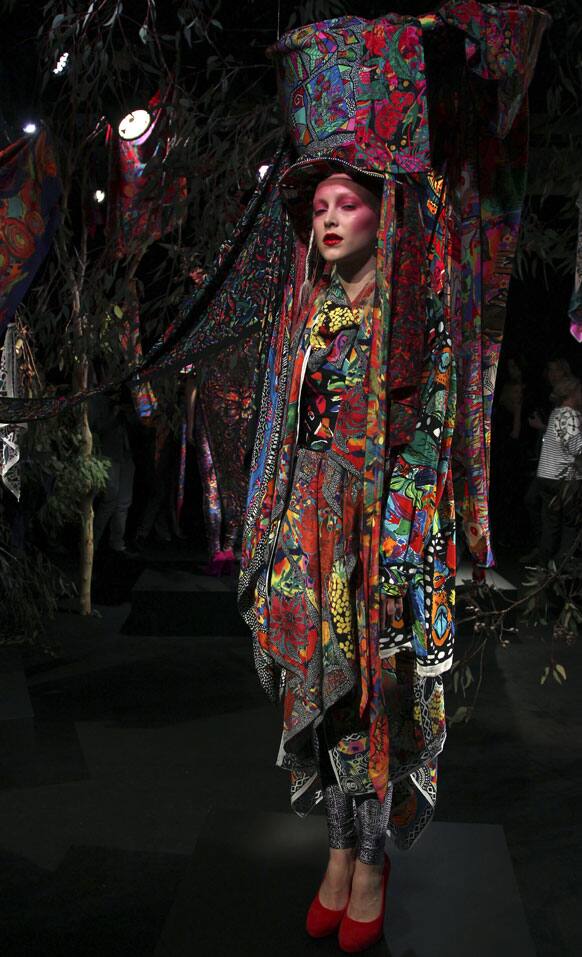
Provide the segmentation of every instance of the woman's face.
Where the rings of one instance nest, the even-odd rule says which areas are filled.
[[[326,262],[341,263],[352,261],[354,265],[363,264],[374,254],[379,218],[379,201],[370,190],[352,180],[348,174],[337,173],[320,182],[316,190],[313,201],[313,227],[315,239],[319,253]]]

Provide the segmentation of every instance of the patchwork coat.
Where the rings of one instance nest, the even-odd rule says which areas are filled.
[[[381,657],[411,647],[419,674],[440,675],[452,666],[456,510],[459,514],[472,558],[480,566],[492,565],[487,505],[491,405],[508,287],[519,226],[527,150],[527,90],[547,17],[542,11],[510,4],[495,7],[470,0],[459,0],[422,19],[389,15],[374,22],[348,17],[307,26],[282,38],[272,52],[278,67],[281,102],[297,156],[278,176],[277,187],[294,230],[282,307],[272,323],[249,490],[239,597],[241,609],[254,634],[256,664],[264,689],[275,699],[284,676],[269,654],[268,570],[279,524],[287,499],[295,450],[302,376],[305,315],[297,295],[304,273],[311,196],[317,180],[334,168],[382,178],[383,194],[377,245],[376,296],[366,337],[369,358],[368,375],[361,393],[345,412],[344,429],[352,436],[351,454],[360,455],[365,483],[360,557],[366,596],[358,615],[361,684],[360,714],[370,721],[370,777],[381,799],[388,783],[388,726],[382,698]],[[379,634],[380,592],[407,596],[413,615],[410,629]]]

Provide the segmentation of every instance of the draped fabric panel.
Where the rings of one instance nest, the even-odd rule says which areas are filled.
[[[59,221],[59,201],[61,190],[54,153],[47,131],[42,127],[37,133],[22,138],[0,152],[0,340],[48,253]]]
[[[288,151],[281,146],[274,157],[268,173],[258,185],[231,238],[222,245],[206,278],[194,295],[185,301],[178,317],[133,371],[117,381],[78,394],[27,399],[0,398],[0,421],[21,422],[49,417],[87,400],[93,395],[117,388],[124,380],[137,390],[156,376],[177,371],[190,363],[210,358],[227,345],[243,341],[249,336],[260,333],[260,343],[267,343],[280,312],[282,291],[289,268],[289,261],[293,242],[291,228],[276,185],[282,168],[288,161]],[[263,366],[267,358],[264,347],[261,352]]]

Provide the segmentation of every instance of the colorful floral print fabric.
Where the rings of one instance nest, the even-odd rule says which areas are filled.
[[[341,157],[365,168],[394,172],[422,171],[430,167],[425,67],[421,25],[417,20],[389,16],[372,22],[355,17],[345,17],[312,25],[287,34],[269,51],[278,68],[280,90],[288,128],[301,157],[317,156],[324,149],[327,156]]]
[[[295,462],[290,497],[276,540],[269,590],[270,611],[269,654],[285,669],[286,679],[283,694],[283,734],[277,764],[290,772],[292,806],[301,815],[309,812],[318,799],[322,786],[316,729],[320,727],[335,777],[342,790],[355,796],[375,793],[369,770],[370,730],[367,720],[360,715],[359,698],[358,605],[364,601],[358,543],[362,508],[362,480],[325,452],[299,448]],[[389,730],[391,780],[399,785],[399,798],[390,823],[399,845],[409,847],[432,816],[436,794],[436,760],[446,736],[442,678],[421,676],[414,666],[414,656],[403,653],[384,660],[382,674]],[[429,773],[433,784],[429,797],[419,785]]]
[[[46,131],[42,128],[37,134],[24,137],[0,152],[0,339],[49,250],[59,219],[58,202],[61,190],[54,154]]]
[[[363,304],[368,305],[374,291],[374,284],[363,290],[355,303],[348,305],[339,281],[335,278],[316,316],[309,335],[309,351],[301,401],[300,418],[299,445],[320,451],[331,447],[344,393],[360,378],[361,351],[358,347],[357,336],[363,313]]]
[[[207,547],[210,558],[221,550],[221,537],[223,520],[218,482],[209,442],[203,409],[198,405],[194,420],[194,431],[196,458],[202,487],[202,507]]]
[[[296,368],[315,357],[308,402],[299,401],[300,419],[311,410],[318,397],[329,410],[329,398],[335,414],[326,420],[326,433],[332,423],[332,436],[315,431],[310,449],[298,448],[291,470],[289,498],[275,539],[267,597],[268,621],[260,638],[263,651],[286,672],[284,696],[284,727],[280,764],[291,771],[293,805],[305,814],[321,786],[313,733],[316,722],[323,718],[331,765],[341,786],[352,794],[366,794],[374,791],[371,767],[388,777],[377,750],[375,766],[371,760],[371,745],[380,723],[392,749],[396,779],[405,765],[409,787],[416,791],[414,773],[426,774],[426,764],[437,756],[444,742],[444,711],[441,680],[422,674],[415,668],[409,669],[410,687],[408,720],[404,721],[402,707],[394,710],[401,718],[392,724],[392,713],[379,705],[377,692],[386,684],[386,670],[394,669],[393,644],[402,649],[411,645],[410,620],[398,643],[386,634],[385,661],[367,678],[371,705],[377,705],[378,718],[375,725],[361,708],[361,687],[364,676],[361,621],[367,616],[368,601],[362,565],[363,472],[366,423],[365,404],[354,401],[365,380],[369,358],[368,326],[372,312],[369,288],[351,308],[337,279],[332,279],[330,286],[319,294],[307,324]],[[415,740],[425,742],[422,748],[406,746],[401,728],[410,728],[414,720],[412,701],[415,695],[433,700],[441,703],[440,719],[435,722],[435,734],[425,721]],[[418,831],[418,817],[401,816],[398,831],[399,839],[405,846]],[[430,801],[412,802],[426,824]],[[341,447],[347,433],[351,439],[350,455],[344,457]],[[291,428],[296,423],[295,409],[287,412]],[[299,438],[306,431],[299,421]],[[349,345],[344,341],[347,329],[350,335]],[[302,389],[310,379],[307,372]]]
[[[178,225],[184,218],[184,201],[187,191],[186,177],[175,177],[164,171],[163,164],[168,148],[168,135],[167,114],[159,92],[147,104],[152,121],[142,135],[132,140],[123,140],[113,128],[108,128],[108,140],[112,153],[111,173],[107,214],[107,233],[114,243],[116,256],[143,255],[144,246],[159,239]]]
[[[198,390],[196,420],[202,419],[216,483],[216,491],[212,494],[217,496],[221,522],[221,548],[232,548],[239,538],[243,524],[248,480],[248,470],[245,466],[250,418],[252,414],[252,401],[257,363],[257,336],[245,341],[245,348],[231,346],[223,350],[219,358],[205,365]],[[216,552],[214,535],[209,542]]]
[[[417,22],[392,23],[386,18],[367,25],[361,33],[364,46],[359,73],[355,144],[355,161],[358,165],[364,161],[367,167],[387,171],[412,173],[426,170],[430,165],[430,152],[426,87],[426,71],[421,24]]]

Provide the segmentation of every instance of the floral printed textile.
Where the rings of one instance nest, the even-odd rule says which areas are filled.
[[[124,141],[113,128],[108,127],[108,140],[112,153],[111,175],[107,213],[107,232],[115,241],[115,253],[118,257],[142,254],[144,246],[159,239],[178,225],[182,221],[185,210],[183,203],[187,190],[185,177],[173,177],[163,170],[163,163],[168,147],[167,117],[160,94],[156,93],[149,102],[148,109],[152,119],[148,128],[139,138]]]
[[[391,780],[410,777],[409,786],[415,791],[415,774],[425,773],[427,762],[435,760],[444,742],[444,709],[441,678],[422,675],[413,665],[407,669],[408,696],[398,698],[400,706],[385,710],[379,702],[387,672],[381,665],[369,675],[367,658],[362,655],[361,620],[367,616],[367,599],[361,543],[366,406],[355,401],[365,379],[370,355],[367,335],[372,310],[369,290],[350,308],[336,278],[318,295],[305,328],[296,370],[315,359],[302,384],[311,382],[307,400],[299,403],[299,446],[291,467],[289,499],[276,534],[267,592],[264,627],[259,638],[263,651],[285,671],[284,726],[279,764],[291,772],[292,803],[299,814],[309,811],[321,786],[313,731],[322,723],[331,765],[340,786],[354,795],[374,792],[373,770],[387,778],[387,767],[373,751],[374,740],[383,732],[391,747]],[[333,408],[331,437],[304,428],[302,418],[310,413],[316,399]],[[401,814],[397,838],[406,846],[412,832],[420,833],[418,819]],[[414,711],[414,695],[433,700],[433,725]],[[393,640],[386,635],[385,668],[394,671]],[[362,709],[360,688],[365,680],[370,689],[369,709]],[[409,648],[413,639],[409,619],[399,646]],[[434,806],[423,801],[423,819],[426,824]],[[297,411],[288,409],[288,422],[294,427]],[[417,721],[417,733],[408,739],[405,732]],[[347,433],[351,438],[350,455],[342,446]],[[309,448],[300,447],[305,434]],[[344,335],[352,334],[347,348]]]
[[[59,220],[58,203],[61,191],[53,150],[46,131],[42,129],[34,135],[24,137],[0,152],[0,338],[13,316],[48,252]]]
[[[391,23],[387,18],[368,25],[362,32],[364,47],[359,74],[359,90],[356,119],[357,125],[355,159],[356,165],[363,161],[368,168],[412,173],[426,170],[430,165],[430,155],[426,87],[426,71],[421,25],[415,22]]]
[[[283,732],[278,764],[291,774],[291,798],[294,811],[306,815],[317,801],[322,785],[316,731],[323,737],[336,781],[348,794],[362,795],[375,793],[369,772],[370,726],[359,714],[359,665],[356,604],[362,601],[357,545],[362,503],[362,482],[325,453],[302,449],[298,450],[290,500],[279,531],[270,581],[270,653],[287,671],[283,697]],[[415,670],[413,657],[403,654],[386,659],[383,676],[389,716],[391,781],[399,783],[400,807],[390,824],[399,845],[409,847],[432,816],[436,791],[436,760],[446,736],[442,677],[423,677]],[[434,790],[428,800],[419,785],[430,766]],[[403,807],[403,793],[411,806]]]
[[[315,317],[309,333],[309,351],[301,403],[299,441],[301,446],[321,451],[332,447],[334,435],[339,426],[338,437],[343,448],[347,449],[350,438],[363,433],[365,406],[353,393],[346,397],[345,392],[361,381],[366,360],[365,345],[357,338],[365,309],[369,307],[374,290],[373,284],[361,292],[356,302],[348,306],[342,286],[335,277]],[[339,416],[345,398],[344,414]]]
[[[239,537],[244,517],[248,479],[248,470],[245,464],[257,363],[257,336],[245,341],[244,348],[232,346],[223,350],[220,356],[203,367],[198,388],[196,418],[202,418],[216,482],[216,493],[223,527],[220,548],[232,548]]]
[[[316,157],[323,149],[327,157],[341,158],[366,168],[395,172],[425,171],[430,165],[425,67],[421,25],[417,21],[390,16],[369,23],[361,18],[345,17],[312,25],[287,34],[269,51],[277,66],[280,92],[287,124],[301,158]]]

